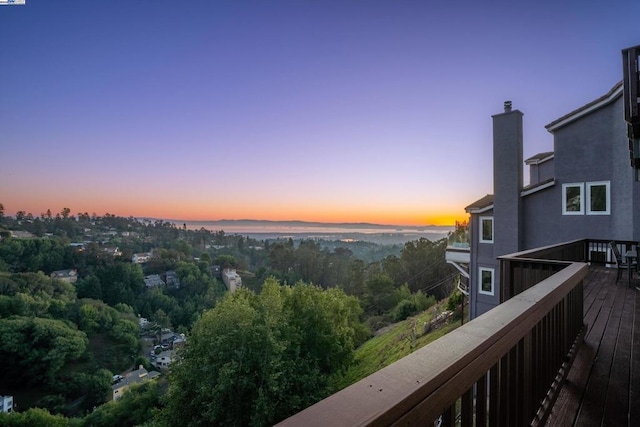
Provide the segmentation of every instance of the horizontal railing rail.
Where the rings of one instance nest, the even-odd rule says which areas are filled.
[[[458,424],[463,425],[519,426],[544,423],[549,402],[553,400],[555,385],[562,380],[557,373],[568,370],[567,364],[583,330],[583,308],[582,281],[587,272],[587,264],[580,261],[585,259],[586,241],[582,240],[501,257],[501,273],[513,283],[526,279],[526,286],[512,285],[513,295],[498,306],[428,345],[282,422],[281,426],[429,425],[437,420],[444,426]]]
[[[470,247],[463,247],[447,246],[446,249],[447,252],[453,252],[466,253],[470,253]]]

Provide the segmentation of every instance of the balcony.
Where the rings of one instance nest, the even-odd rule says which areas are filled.
[[[469,244],[461,243],[451,245],[447,246],[445,254],[445,258],[447,262],[466,263],[467,265],[470,261],[470,248]]]
[[[314,405],[282,422],[282,426],[427,425],[495,426],[554,425],[633,425],[640,417],[640,292],[627,285],[626,276],[616,284],[616,269],[606,267],[606,257],[599,256],[607,246],[605,241],[581,240],[501,257],[502,304],[425,347]]]
[[[455,242],[448,245],[445,252],[445,258],[446,262],[454,266],[465,278],[469,278],[468,268],[470,261],[470,247],[469,243],[463,242]]]

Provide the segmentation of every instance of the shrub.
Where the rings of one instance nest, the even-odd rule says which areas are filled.
[[[460,291],[456,290],[450,295],[448,302],[447,303],[447,310],[451,311],[455,311],[462,303],[464,297],[462,293]]]
[[[387,326],[391,323],[392,319],[389,315],[381,315],[377,316],[373,316],[369,317],[366,321],[367,327],[372,331],[376,331],[383,328]]]
[[[414,314],[418,311],[415,303],[411,300],[404,300],[397,304],[393,311],[393,315],[394,321],[401,321]]]
[[[436,300],[433,295],[427,296],[419,290],[415,295],[414,299],[416,306],[416,311],[420,312],[424,311],[436,304]]]

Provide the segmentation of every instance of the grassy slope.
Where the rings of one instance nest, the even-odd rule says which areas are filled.
[[[422,334],[423,326],[446,307],[446,301],[426,311],[394,325],[387,331],[369,340],[356,350],[355,362],[342,377],[336,379],[334,384],[337,389],[341,389],[373,373],[446,334],[460,325],[460,320],[454,320],[426,334]]]

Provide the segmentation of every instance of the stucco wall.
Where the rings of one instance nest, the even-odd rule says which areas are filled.
[[[480,315],[494,307],[499,303],[499,266],[494,251],[494,245],[489,243],[480,243],[478,238],[480,231],[479,217],[494,216],[493,209],[479,214],[472,214],[470,220],[472,240],[471,245],[470,280],[470,297],[471,317],[474,318]],[[494,296],[479,293],[479,267],[494,268]]]
[[[554,135],[555,161],[555,186],[523,198],[524,249],[547,245],[580,238],[631,240],[637,239],[633,226],[633,220],[634,190],[633,171],[629,164],[626,130],[622,115],[622,98],[556,131]],[[609,215],[562,215],[562,185],[568,183],[585,183],[585,190],[583,196],[586,204],[586,182],[610,181],[611,206]]]
[[[505,199],[499,192],[506,191],[512,195],[513,189],[508,183],[508,177],[517,182],[518,168],[507,167],[508,159],[518,155],[516,145],[504,151],[503,143],[505,128],[494,128],[498,133],[498,145],[494,137],[494,149],[499,148],[501,152],[494,155],[494,210],[471,215],[472,236],[471,251],[471,316],[476,317],[498,304],[500,284],[497,257],[505,254],[506,249],[513,248],[512,252],[578,239],[587,238],[611,240],[640,240],[640,184],[634,180],[634,172],[630,165],[626,127],[623,116],[623,104],[621,95],[615,101],[588,114],[554,132],[554,159],[537,165],[541,181],[549,177],[555,177],[555,185],[520,198],[521,230],[518,234],[518,204],[511,198]],[[600,181],[610,181],[610,215],[590,215],[586,213],[579,215],[562,215],[562,185],[568,183],[584,183],[583,204],[588,203],[586,183]],[[491,296],[479,294],[479,267],[494,268],[495,295]],[[494,216],[494,244],[479,243],[479,216]],[[515,237],[520,233],[521,247],[517,247]]]

